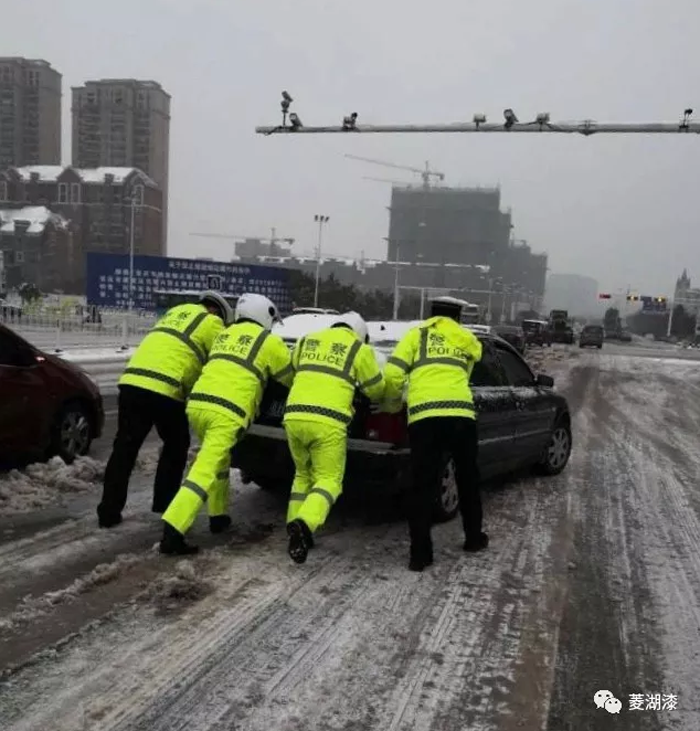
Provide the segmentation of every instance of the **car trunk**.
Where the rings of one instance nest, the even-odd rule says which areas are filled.
[[[392,414],[386,413],[371,413],[370,402],[358,389],[355,393],[353,404],[355,412],[354,417],[348,429],[349,438],[391,443],[396,445],[405,446],[408,439],[405,407],[401,413]],[[262,399],[259,415],[254,422],[264,426],[282,427],[282,422],[288,389],[275,381],[269,380]],[[286,344],[291,348],[294,346],[295,340],[285,339]],[[381,351],[378,354],[383,361],[383,355]]]

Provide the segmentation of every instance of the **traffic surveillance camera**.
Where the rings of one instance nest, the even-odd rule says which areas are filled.
[[[513,110],[508,108],[503,111],[505,121],[504,125],[506,129],[510,129],[513,125],[519,121]]]
[[[484,123],[486,123],[487,119],[486,115],[484,114],[477,114],[479,113],[473,115],[473,122],[478,125]]]
[[[537,123],[541,125],[548,124],[550,120],[550,114],[548,113],[539,113],[536,118]]]
[[[293,99],[290,94],[286,91],[282,91],[282,96],[283,100],[289,103],[293,102]]]
[[[299,129],[303,127],[303,125],[298,115],[292,112],[289,116],[289,119],[292,129]]]
[[[358,112],[353,112],[352,114],[343,118],[342,128],[346,131],[351,131],[356,130],[356,124],[358,116]]]
[[[690,108],[685,109],[682,121],[680,122],[679,129],[688,131],[690,118],[693,113],[693,109]]]

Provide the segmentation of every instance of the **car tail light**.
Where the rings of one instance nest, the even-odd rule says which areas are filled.
[[[396,413],[371,413],[368,417],[366,423],[366,438],[373,441],[379,441],[386,442],[397,445],[403,445],[407,443],[408,439],[408,435],[405,408],[402,412]]]

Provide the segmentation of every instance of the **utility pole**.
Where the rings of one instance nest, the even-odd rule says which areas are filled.
[[[314,307],[318,307],[319,282],[320,278],[321,257],[322,245],[323,226],[329,221],[329,216],[318,214],[314,215],[314,220],[318,225],[318,235],[317,256],[315,280]]]
[[[134,267],[135,230],[135,219],[136,197],[133,193],[131,198],[130,219],[130,245],[129,268],[129,287],[128,310],[129,318],[132,314],[133,306],[133,289]]]

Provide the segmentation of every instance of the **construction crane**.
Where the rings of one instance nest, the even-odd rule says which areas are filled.
[[[430,178],[435,177],[438,181],[443,181],[445,177],[444,173],[438,172],[430,169],[429,162],[426,160],[425,169],[416,168],[409,166],[399,165],[392,163],[363,157],[347,154],[344,157],[351,159],[362,161],[387,167],[409,171],[420,175],[422,179],[424,188],[430,188]]]
[[[267,241],[271,244],[282,242],[288,243],[291,247],[296,239],[287,237],[276,237],[276,228],[271,228],[271,236],[267,239],[264,237],[244,235],[209,233],[201,233],[193,232],[188,235],[195,237],[208,238],[214,238],[232,240],[239,240],[254,239],[262,241]]]
[[[394,185],[401,186],[407,186],[406,181],[401,181],[390,179],[381,178],[375,177],[363,176],[363,179],[366,180],[378,182],[390,183]]]

